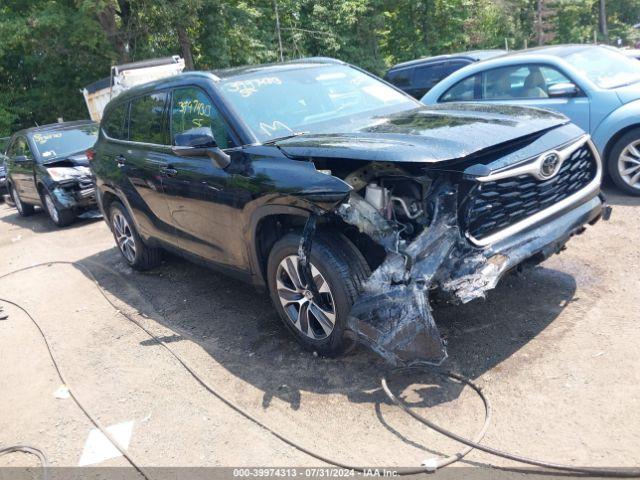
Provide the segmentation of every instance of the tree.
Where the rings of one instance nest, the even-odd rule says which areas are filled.
[[[277,61],[293,59],[308,56],[330,56],[342,59],[380,75],[394,63],[424,56],[482,48],[503,48],[506,40],[513,49],[532,43],[589,42],[598,30],[605,31],[597,21],[605,21],[609,37],[632,43],[640,35],[632,26],[639,22],[640,0],[619,0],[606,2],[606,14],[600,15],[601,0],[322,0],[90,0],[3,0],[0,4],[0,136],[7,135],[19,128],[54,121],[59,117],[67,119],[86,118],[87,114],[79,89],[108,74],[112,64],[177,54],[183,55],[188,68],[211,69]]]

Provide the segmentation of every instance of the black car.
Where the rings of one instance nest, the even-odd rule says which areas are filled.
[[[135,269],[148,269],[158,264],[164,248],[267,288],[281,319],[304,346],[323,354],[338,354],[359,338],[394,363],[439,362],[447,355],[427,303],[432,289],[458,303],[481,297],[507,272],[520,264],[539,262],[562,249],[568,239],[608,212],[600,196],[601,162],[587,135],[563,116],[538,109],[462,104],[428,107],[359,69],[331,59],[307,59],[283,64],[247,67],[213,72],[192,72],[141,86],[121,94],[107,106],[90,166],[96,178],[98,201],[124,259]]]
[[[9,138],[10,137],[0,138],[0,202],[4,201],[4,195],[8,193],[7,187],[6,176],[6,156],[4,155]]]
[[[76,121],[40,126],[19,131],[11,137],[6,151],[7,179],[7,187],[20,215],[27,216],[33,214],[35,206],[42,206],[56,225],[61,227],[72,223],[77,215],[96,207],[95,188],[88,165],[86,151],[95,144],[98,133],[98,125],[90,121]]]
[[[426,92],[443,79],[461,68],[475,62],[507,53],[506,50],[480,50],[461,53],[423,58],[397,64],[390,68],[385,75],[384,79],[417,99],[421,99]]]

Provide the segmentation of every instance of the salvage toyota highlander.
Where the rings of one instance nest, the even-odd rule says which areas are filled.
[[[95,186],[91,178],[86,151],[95,143],[98,132],[98,125],[90,121],[74,121],[34,127],[17,132],[10,139],[6,153],[6,166],[7,188],[21,216],[33,215],[36,206],[42,206],[56,226],[63,227],[72,223],[78,216],[90,214],[92,210],[96,212]]]
[[[338,61],[315,58],[280,64],[238,68],[208,73],[193,72],[141,86],[120,95],[107,106],[90,167],[96,176],[98,201],[123,256],[134,269],[148,269],[158,264],[164,248],[266,287],[283,322],[303,346],[325,355],[338,355],[359,339],[394,364],[441,363],[447,352],[430,309],[429,298],[434,290],[460,304],[484,296],[507,272],[522,264],[536,264],[563,248],[568,239],[610,212],[600,193],[602,166],[588,135],[559,114],[531,108],[462,104],[427,107],[368,73]]]

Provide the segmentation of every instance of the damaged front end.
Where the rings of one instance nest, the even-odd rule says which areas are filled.
[[[596,150],[586,135],[551,152],[560,160],[549,177],[539,179],[549,151],[511,166],[496,168],[490,163],[474,165],[459,173],[441,169],[423,169],[420,175],[397,171],[401,167],[370,164],[367,178],[359,172],[344,179],[354,188],[347,199],[325,215],[337,217],[383,248],[386,256],[364,284],[362,293],[353,305],[347,326],[364,343],[393,365],[440,364],[447,358],[446,347],[437,327],[430,304],[430,295],[435,291],[453,303],[465,303],[484,296],[507,272],[521,265],[538,263],[561,250],[570,237],[583,231],[586,225],[611,214],[599,190],[603,168]],[[303,275],[308,278],[308,258],[317,216],[312,215],[307,223],[299,249]]]
[[[80,210],[86,210],[95,209],[97,205],[95,189],[95,184],[92,178],[88,165],[88,160],[85,154],[76,154],[63,159],[58,159],[54,161],[46,162],[43,165],[47,175],[44,179],[55,201],[61,209]]]

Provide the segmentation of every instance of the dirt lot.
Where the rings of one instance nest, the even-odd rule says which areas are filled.
[[[640,347],[640,201],[610,193],[614,214],[610,223],[601,222],[570,243],[566,251],[523,275],[509,277],[484,301],[460,307],[436,307],[435,316],[449,341],[448,367],[477,380],[493,403],[494,417],[485,444],[555,461],[606,466],[640,466]],[[386,402],[378,381],[386,366],[364,348],[341,360],[321,359],[302,351],[281,326],[266,295],[229,278],[172,256],[156,271],[142,274],[130,271],[121,260],[103,221],[84,221],[63,230],[55,229],[43,213],[22,219],[7,204],[0,204],[0,274],[41,262],[60,260],[79,262],[91,269],[110,296],[166,341],[221,393],[271,426],[319,453],[359,465],[414,466],[436,455],[453,453],[460,446],[426,429]],[[316,466],[322,463],[292,448],[234,412],[203,389],[171,356],[112,308],[82,271],[72,266],[54,265],[31,270],[0,280],[0,295],[27,306],[43,327],[70,385],[94,415],[105,425],[126,424],[131,433],[128,451],[143,466]],[[72,400],[55,398],[59,383],[36,329],[19,310],[6,305],[10,318],[0,323],[0,446],[26,442],[44,449],[54,466],[73,466],[92,461],[84,452],[92,426]],[[430,385],[417,377],[400,379],[393,384],[421,413],[463,435],[472,435],[482,418],[481,402],[470,392],[453,384]],[[474,452],[467,457],[467,465],[510,464],[505,461]],[[35,461],[24,454],[0,457],[0,466],[35,465]],[[128,465],[123,456],[102,461],[96,465]]]

